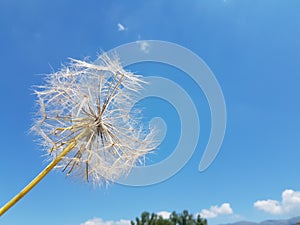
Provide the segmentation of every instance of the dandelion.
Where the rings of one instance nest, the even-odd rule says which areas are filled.
[[[149,128],[146,133],[141,120],[131,109],[138,97],[139,92],[143,89],[145,83],[141,76],[125,71],[121,65],[117,57],[104,53],[98,57],[97,64],[79,60],[72,59],[69,65],[65,66],[59,71],[46,76],[44,85],[36,87],[35,92],[39,109],[32,130],[41,137],[42,144],[48,152],[51,162],[38,176],[10,201],[0,209],[0,216],[4,213],[36,185],[49,172],[54,168],[62,169],[67,175],[73,175],[82,177],[96,184],[113,181],[129,173],[132,167],[138,163],[142,163],[145,155],[156,148],[156,128]]]

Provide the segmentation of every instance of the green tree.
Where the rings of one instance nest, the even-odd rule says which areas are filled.
[[[136,217],[135,221],[131,221],[131,225],[207,225],[207,221],[206,219],[202,219],[200,215],[198,215],[195,219],[193,215],[194,214],[189,214],[187,210],[185,210],[181,213],[177,214],[174,210],[169,217],[170,218],[165,219],[161,216],[156,215],[158,214],[153,213],[152,212],[151,217],[149,212],[144,212],[141,214],[141,218]]]

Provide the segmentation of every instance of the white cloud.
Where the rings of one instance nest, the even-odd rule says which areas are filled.
[[[122,220],[122,219],[118,221],[114,221],[110,220],[109,221],[105,221],[101,218],[96,218],[89,220],[81,224],[82,225],[130,225],[130,220]]]
[[[138,41],[138,42],[140,46],[140,50],[146,53],[149,53],[150,44],[146,41]]]
[[[287,189],[282,192],[281,198],[282,196],[281,202],[274,200],[269,199],[267,200],[259,200],[254,203],[254,207],[260,210],[273,214],[279,214],[296,215],[300,210],[300,192],[289,189]]]
[[[200,213],[200,216],[204,218],[214,218],[218,216],[223,215],[233,214],[233,211],[229,203],[224,203],[220,206],[216,206],[218,205],[212,206],[211,205],[210,209],[202,209]]]
[[[272,214],[281,214],[282,212],[282,208],[279,202],[275,200],[271,200],[269,199],[267,200],[261,200],[257,201],[254,203],[254,207],[260,210],[262,210],[268,212]]]
[[[123,25],[124,24],[119,23],[117,24],[118,28],[118,31],[124,31],[128,29]]]
[[[161,212],[157,212],[158,217],[159,216],[161,216],[165,219],[168,219],[171,214],[170,212],[164,211],[159,211]]]

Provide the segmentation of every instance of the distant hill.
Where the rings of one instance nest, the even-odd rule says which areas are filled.
[[[300,222],[300,215],[299,217],[295,217],[290,219],[284,220],[268,220],[258,223],[251,222],[245,221],[235,222],[237,223],[221,224],[224,225],[296,225],[297,222]]]

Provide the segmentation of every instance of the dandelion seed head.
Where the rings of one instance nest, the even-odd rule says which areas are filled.
[[[86,61],[71,59],[69,64],[65,66],[60,70],[45,77],[45,84],[37,87],[35,91],[39,108],[33,129],[41,138],[44,146],[48,149],[51,159],[56,158],[70,142],[75,141],[76,145],[69,154],[64,157],[57,167],[62,169],[68,175],[82,176],[96,184],[100,184],[103,182],[114,181],[120,177],[129,173],[131,168],[138,163],[142,163],[145,155],[156,148],[156,129],[151,127],[145,134],[141,119],[130,112],[132,107],[145,84],[141,76],[132,73],[124,70],[117,57],[102,53],[97,60],[97,64]]]

